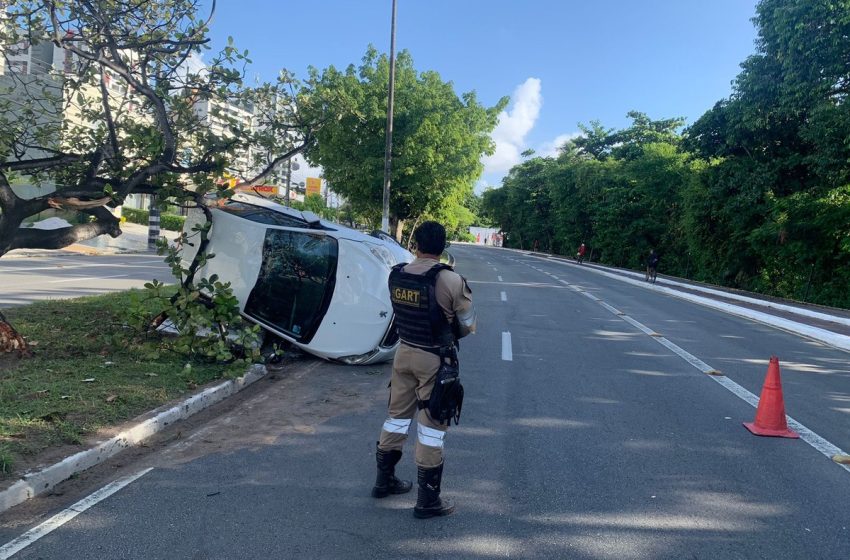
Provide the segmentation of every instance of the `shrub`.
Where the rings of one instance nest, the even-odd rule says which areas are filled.
[[[182,231],[185,220],[185,217],[176,215],[168,214],[162,214],[160,220],[160,225],[161,229],[172,231]]]
[[[143,225],[147,225],[149,220],[149,212],[145,210],[123,207],[122,210],[122,216],[126,218],[129,222]]]
[[[160,221],[160,226],[162,230],[177,231],[181,231],[186,217],[170,214],[161,214]],[[138,224],[144,225],[148,225],[149,219],[149,211],[125,207],[122,210],[122,215],[127,221]]]

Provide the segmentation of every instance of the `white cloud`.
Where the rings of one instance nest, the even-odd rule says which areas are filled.
[[[487,185],[498,184],[503,176],[514,166],[522,161],[521,153],[530,147],[526,142],[526,136],[534,127],[539,117],[543,102],[541,79],[530,77],[515,89],[509,109],[500,113],[498,123],[491,136],[496,145],[494,155],[483,158],[484,169],[483,178],[476,186],[476,192],[481,192]],[[567,141],[580,136],[579,132],[561,134],[550,140],[534,146],[536,156],[553,157],[558,155],[558,149]]]
[[[496,145],[495,154],[484,158],[485,174],[503,174],[522,160],[520,155],[524,148],[525,137],[533,127],[539,115],[543,100],[541,93],[541,79],[531,77],[517,87],[512,96],[512,104],[508,111],[503,111],[499,116],[499,123],[494,130],[491,136]]]

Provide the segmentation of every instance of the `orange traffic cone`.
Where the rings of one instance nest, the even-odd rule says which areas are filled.
[[[770,362],[759,401],[755,419],[752,423],[742,423],[746,428],[755,435],[794,438],[799,438],[799,434],[788,428],[786,417],[780,376],[779,361],[776,356],[771,356]]]

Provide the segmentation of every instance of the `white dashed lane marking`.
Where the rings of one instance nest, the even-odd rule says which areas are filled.
[[[561,283],[592,300],[597,302],[608,311],[617,316],[668,349],[698,370],[709,375],[711,378],[736,396],[754,407],[758,406],[759,397],[725,376],[719,375],[719,371],[653,330],[592,294],[564,280],[558,279]],[[817,434],[793,418],[786,415],[786,419],[789,426],[800,434],[801,439],[825,456],[830,459],[835,456],[848,454],[840,448]],[[850,472],[850,465],[835,463],[847,471]],[[504,358],[504,335],[510,333],[503,333],[503,360]],[[536,270],[543,271],[530,265],[526,265]]]
[[[502,360],[507,361],[512,361],[512,353],[511,332],[502,332]]]

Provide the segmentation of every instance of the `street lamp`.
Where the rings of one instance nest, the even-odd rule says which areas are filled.
[[[293,162],[291,158],[286,162],[288,163],[287,168],[286,186],[285,201],[285,206],[288,207],[290,206],[290,195],[291,175],[293,170],[296,171],[300,168],[299,164],[297,162]]]
[[[385,162],[383,192],[383,207],[381,227],[382,230],[389,233],[389,207],[391,175],[391,161],[393,118],[394,90],[395,64],[395,33],[396,11],[396,0],[392,0],[391,39],[389,63],[390,61],[388,92],[387,122],[386,131]]]

